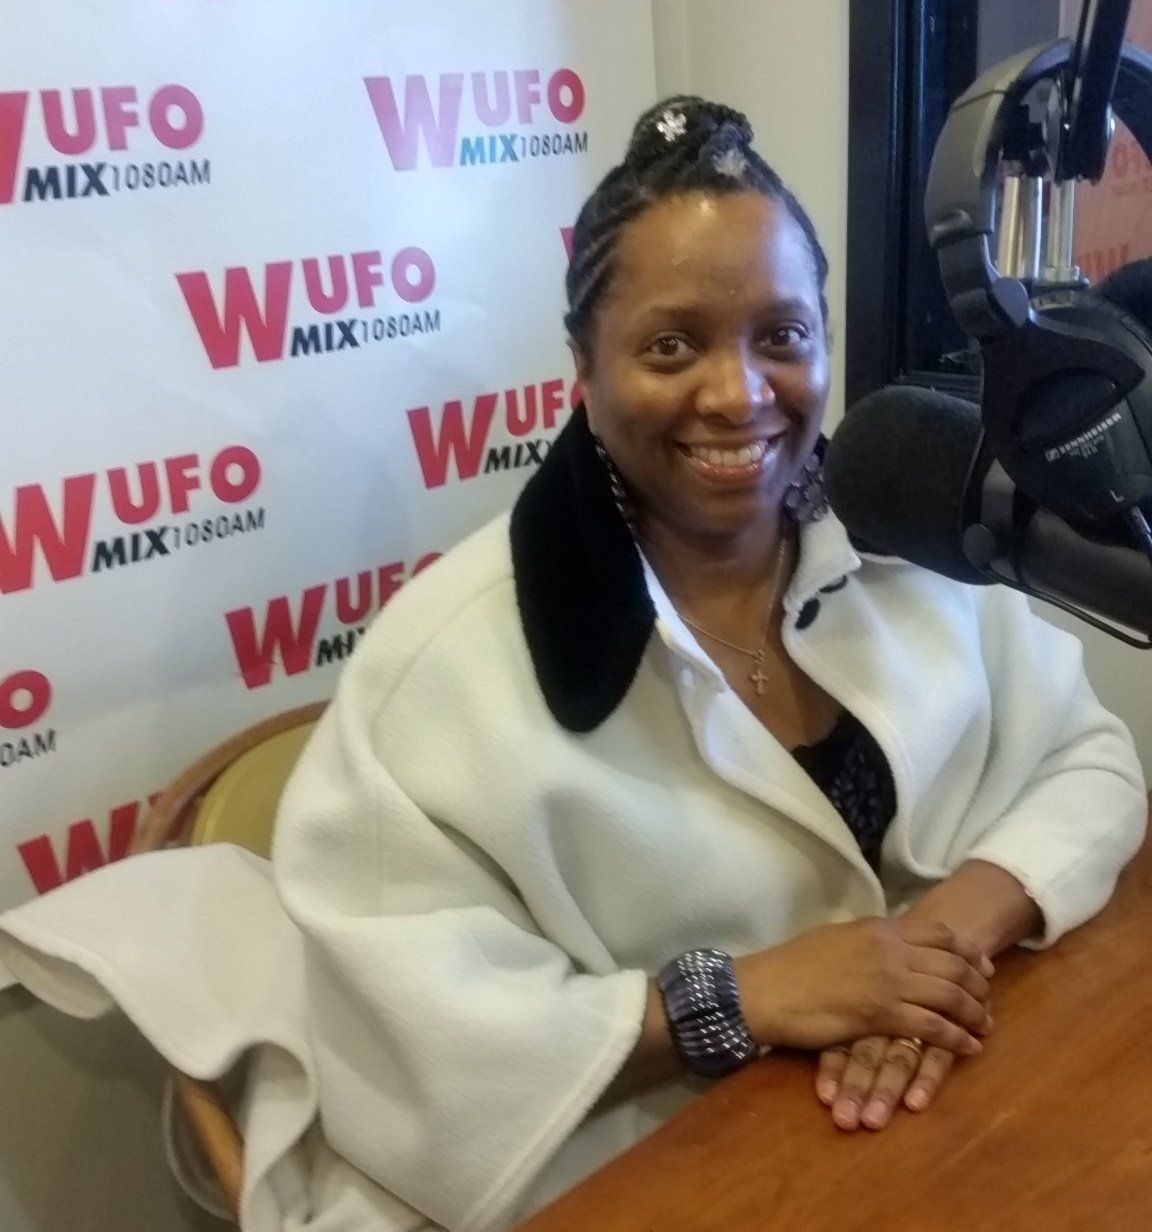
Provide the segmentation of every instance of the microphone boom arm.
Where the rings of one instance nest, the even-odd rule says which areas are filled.
[[[1120,64],[1124,37],[1132,0],[1084,0],[1078,29],[1064,77],[1061,122],[1056,154],[1055,179],[1058,183],[1083,178],[1097,183],[1103,174],[1111,135],[1111,106]]]

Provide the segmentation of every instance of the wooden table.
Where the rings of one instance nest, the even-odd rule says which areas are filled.
[[[899,1113],[882,1132],[838,1132],[813,1092],[814,1057],[779,1051],[713,1087],[703,1098],[520,1227],[519,1232],[977,1232],[1152,1232],[1152,843],[1146,842],[1104,913],[1042,955],[1016,950],[1000,957],[993,991],[996,1028],[981,1058],[959,1063],[933,1107],[923,1114]]]

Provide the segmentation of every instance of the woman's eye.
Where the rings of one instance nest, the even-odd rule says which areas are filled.
[[[808,337],[808,331],[799,325],[786,325],[771,330],[767,336],[769,343],[776,348],[785,348],[794,347],[804,342]]]
[[[665,335],[654,340],[648,348],[649,352],[661,359],[681,359],[687,356],[689,349],[685,340],[679,336]]]

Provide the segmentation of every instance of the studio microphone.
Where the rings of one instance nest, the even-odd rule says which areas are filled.
[[[1114,534],[1075,527],[1021,495],[985,447],[979,407],[936,391],[907,386],[878,390],[852,407],[828,444],[824,461],[828,499],[859,550],[897,557],[967,584],[1001,583],[1051,603],[1133,645],[1146,646],[1152,633],[1152,569],[1146,556],[1134,548],[1123,528]]]

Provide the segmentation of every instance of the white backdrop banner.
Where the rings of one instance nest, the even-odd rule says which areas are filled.
[[[332,0],[322,5],[286,5],[280,0],[0,1],[0,386],[4,429],[0,463],[0,909],[122,856],[151,796],[213,743],[271,713],[328,696],[367,621],[413,574],[512,500],[568,415],[574,390],[561,321],[567,234],[583,197],[622,152],[633,120],[655,97],[649,0]]]

